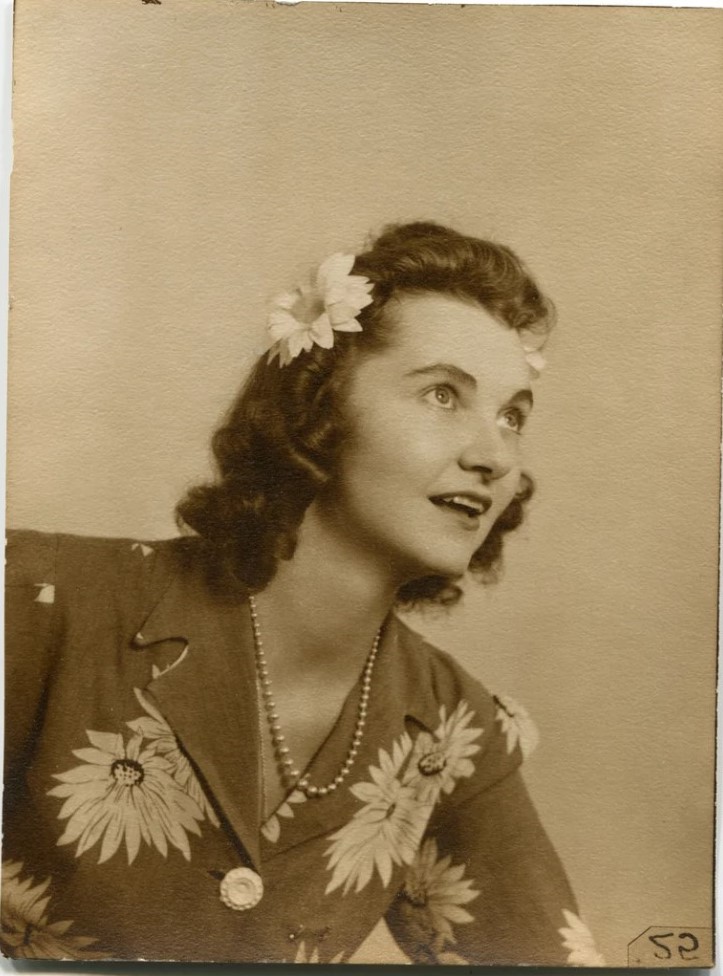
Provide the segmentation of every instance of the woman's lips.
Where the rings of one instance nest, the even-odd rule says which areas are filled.
[[[460,525],[468,531],[476,531],[479,527],[481,518],[491,506],[492,502],[491,498],[474,493],[463,492],[432,496],[430,500],[437,508],[455,517]]]
[[[443,508],[449,508],[465,515],[471,519],[481,517],[491,506],[492,500],[489,496],[471,492],[453,492],[433,496],[429,499],[437,506]]]

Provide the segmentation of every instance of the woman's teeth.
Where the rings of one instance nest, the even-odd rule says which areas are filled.
[[[485,507],[482,502],[463,495],[446,495],[444,496],[436,496],[431,499],[435,505],[442,506],[446,506],[462,512],[472,518],[481,516],[485,512]]]

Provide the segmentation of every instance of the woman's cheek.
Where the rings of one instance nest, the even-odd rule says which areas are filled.
[[[498,484],[498,489],[493,505],[492,512],[494,522],[506,509],[512,502],[521,487],[521,468],[516,468],[503,478]]]

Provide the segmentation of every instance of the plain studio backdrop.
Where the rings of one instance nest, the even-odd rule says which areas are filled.
[[[9,452],[9,525],[55,531],[154,538],[175,534],[172,509],[186,487],[209,473],[208,437],[264,341],[265,302],[334,250],[359,250],[368,233],[395,219],[432,218],[515,247],[556,302],[559,319],[525,443],[539,490],[524,528],[509,542],[504,580],[486,591],[476,587],[453,615],[417,617],[414,622],[492,689],[522,700],[542,728],[541,747],[527,765],[527,779],[540,813],[568,868],[585,916],[611,966],[626,964],[626,944],[650,925],[709,926],[711,915],[718,476],[721,229],[721,12],[659,9],[303,5],[295,8],[217,0],[72,0],[20,0],[16,10],[15,165],[12,185]],[[382,933],[368,955],[386,951]]]

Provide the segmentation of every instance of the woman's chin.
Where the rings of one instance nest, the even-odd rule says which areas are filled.
[[[464,579],[469,570],[470,564],[477,547],[446,544],[437,546],[434,551],[430,551],[431,547],[415,553],[409,550],[402,556],[401,552],[396,552],[397,559],[391,558],[387,563],[387,569],[393,569],[391,574],[398,586],[404,586],[425,579],[443,579],[453,584]],[[392,568],[396,561],[396,568]]]
[[[461,552],[453,552],[434,561],[427,575],[443,576],[453,582],[461,580],[467,573],[476,549],[471,551],[467,549]]]
[[[410,574],[406,582],[411,583],[426,579],[443,579],[451,583],[457,583],[463,580],[469,568],[469,560],[440,560],[419,565]]]

